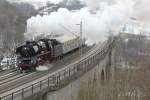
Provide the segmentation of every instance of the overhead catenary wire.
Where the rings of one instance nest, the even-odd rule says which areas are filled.
[[[65,25],[59,24],[63,29],[69,32],[73,35],[77,37],[79,37],[79,36],[64,26]]]

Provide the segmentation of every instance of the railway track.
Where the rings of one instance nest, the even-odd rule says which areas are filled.
[[[0,91],[1,89],[0,94],[1,94],[16,88],[32,81],[36,80],[49,74],[56,71],[57,70],[66,66],[70,63],[71,63],[77,60],[78,58],[79,60],[79,56],[76,55],[79,54],[79,51],[78,51],[74,53],[70,55],[69,55],[66,57],[65,57],[61,60],[53,64],[53,68],[49,69],[51,70],[40,72],[38,71],[31,74],[29,74],[25,76],[21,76],[17,78],[17,75],[16,78],[13,79],[12,77],[12,79],[10,78],[2,82],[0,82]],[[90,50],[91,48],[92,47],[87,47],[82,49],[86,51],[82,54],[84,54]]]
[[[17,74],[11,77],[10,77],[0,80],[0,86],[8,83],[13,81],[17,81],[19,79],[28,75],[33,74],[34,73],[20,73],[22,74]]]
[[[24,75],[21,75],[17,77],[14,78],[14,79],[7,81],[9,80],[4,81],[3,84],[0,85],[0,91],[1,89],[0,94],[1,94],[8,91],[13,89],[21,85],[27,83],[25,82],[31,81],[31,79],[38,76],[39,75],[42,75],[37,73],[37,72],[28,74]]]
[[[15,69],[10,69],[8,70],[0,71],[0,77],[10,73],[18,71]]]
[[[13,76],[15,76],[19,73],[14,72],[10,72],[12,73],[5,74],[1,76],[0,77],[0,82],[3,80],[7,79]]]

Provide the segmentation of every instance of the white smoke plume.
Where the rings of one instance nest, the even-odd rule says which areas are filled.
[[[40,15],[31,18],[26,22],[28,23],[27,28],[27,33],[24,35],[28,36],[28,38],[40,35],[41,34],[58,33],[71,34],[70,32],[65,29],[64,30],[64,26],[68,29],[77,34],[79,33],[79,26],[75,25],[80,23],[80,21],[83,21],[83,36],[89,40],[89,42],[93,42],[92,43],[104,40],[110,30],[120,28],[119,26],[128,21],[133,14],[133,10],[134,2],[131,0],[119,0],[111,2],[107,2],[95,0],[88,0],[87,5],[89,6],[82,9],[78,11],[72,12],[64,8],[60,8],[57,12],[54,12],[49,15],[40,16]]]
[[[134,0],[135,2],[134,8],[135,10],[135,16],[136,16],[138,20],[142,21],[147,22],[147,21],[150,22],[150,16],[149,18],[150,14],[150,5],[149,7],[150,1],[148,0]],[[150,23],[148,23],[148,24],[149,24]]]
[[[85,2],[89,9],[92,10],[96,10],[100,9],[99,6],[100,8],[99,3],[104,2],[109,3],[107,4],[112,4],[116,1],[114,0],[86,0],[82,1]]]

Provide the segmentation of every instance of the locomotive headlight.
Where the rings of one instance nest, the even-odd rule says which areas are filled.
[[[31,63],[33,63],[33,60],[31,60]]]
[[[23,62],[19,61],[19,65],[20,64]]]

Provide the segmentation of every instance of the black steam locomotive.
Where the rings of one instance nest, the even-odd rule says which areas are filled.
[[[18,56],[18,67],[21,71],[32,70],[32,71],[37,69],[35,68],[40,65],[42,65],[46,62],[47,62],[51,63],[52,61],[61,56],[82,46],[83,45],[85,45],[85,40],[80,38],[81,37],[76,37],[68,40],[54,39],[41,39],[37,41],[28,41],[23,45],[19,47],[16,49],[16,53]]]

